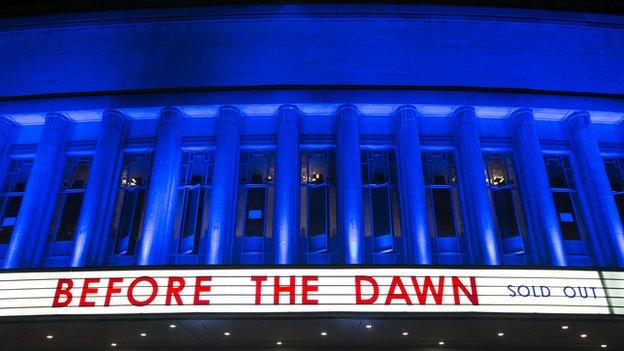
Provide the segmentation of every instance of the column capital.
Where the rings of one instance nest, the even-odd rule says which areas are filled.
[[[397,128],[401,127],[404,123],[417,122],[420,115],[417,109],[412,105],[403,105],[398,107],[394,114],[395,122],[395,127]]]
[[[166,124],[179,125],[181,121],[184,117],[184,113],[180,110],[174,107],[165,107],[161,109],[159,124],[160,125]]]
[[[569,133],[573,133],[581,128],[590,127],[591,121],[589,112],[585,111],[575,111],[566,116],[563,121]]]
[[[455,120],[455,126],[458,127],[468,123],[472,123],[476,122],[476,118],[475,109],[471,106],[460,106],[453,111],[452,115]]]
[[[237,125],[240,118],[242,114],[239,109],[234,106],[230,105],[225,105],[220,107],[218,116],[219,120],[218,124],[229,123]]]
[[[44,125],[44,129],[56,129],[60,130],[65,128],[71,123],[71,119],[60,113],[52,112],[46,114]]]
[[[298,108],[294,105],[287,104],[285,105],[281,105],[278,109],[278,115],[279,123],[290,122],[299,123],[299,116],[300,112]]]
[[[359,114],[359,112],[356,106],[351,104],[346,104],[339,106],[337,110],[338,121],[339,125],[346,121],[351,121],[357,123]]]
[[[512,112],[508,117],[511,121],[514,128],[519,128],[526,125],[534,125],[535,123],[532,109],[521,108]]]
[[[6,136],[9,135],[12,129],[16,124],[12,119],[7,116],[0,116],[0,135]]]
[[[108,109],[103,111],[102,116],[102,126],[109,126],[122,129],[125,128],[128,118],[125,114],[117,110],[110,110]]]

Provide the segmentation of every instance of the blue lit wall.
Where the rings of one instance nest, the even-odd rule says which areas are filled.
[[[0,245],[0,256],[5,268],[48,266],[263,263],[268,264],[319,263],[344,264],[381,263],[624,267],[624,233],[612,184],[603,160],[624,158],[624,137],[620,121],[624,114],[624,19],[616,16],[476,8],[305,5],[256,7],[156,10],[65,15],[2,20],[0,35],[2,78],[0,106],[2,125],[0,180],[8,177],[11,159],[35,159],[21,207],[6,243]],[[311,255],[308,239],[299,229],[300,198],[291,194],[299,189],[299,152],[310,148],[336,151],[337,232],[327,243],[331,255]],[[396,150],[401,234],[390,244],[364,234],[366,200],[361,191],[359,150]],[[203,232],[192,258],[170,253],[177,221],[180,156],[192,150],[215,153],[209,212],[203,215],[209,229]],[[276,156],[271,235],[252,244],[239,239],[237,213],[242,189],[237,182],[240,152],[248,150],[268,150]],[[110,260],[108,236],[115,217],[118,183],[125,153],[151,153],[154,163],[135,255]],[[492,195],[482,176],[486,166],[480,156],[489,152],[512,154],[524,231],[520,236],[524,249],[522,259],[509,256],[508,249],[517,244],[498,235]],[[456,173],[458,238],[451,240],[430,235],[427,198],[434,187],[413,173],[421,171],[421,152],[451,152]],[[78,154],[94,157],[76,234],[68,243],[50,245],[49,238],[65,160]],[[562,217],[544,166],[543,155],[562,155],[570,159],[576,218],[583,223],[583,241],[578,246],[561,236],[568,217]],[[242,255],[245,245],[253,245],[255,254]],[[389,244],[393,250],[370,253]]]

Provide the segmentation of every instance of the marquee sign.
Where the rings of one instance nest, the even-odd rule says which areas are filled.
[[[431,312],[563,313],[568,314],[624,314],[624,272],[607,272],[571,270],[485,269],[386,268],[318,268],[223,269],[172,269],[7,273],[0,273],[0,316],[141,314],[146,313],[254,313],[323,312],[406,312],[410,313]]]

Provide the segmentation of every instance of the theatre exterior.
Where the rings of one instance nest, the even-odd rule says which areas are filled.
[[[133,9],[9,17],[0,20],[0,326],[3,350],[150,350],[279,348],[293,350],[324,348],[497,349],[624,349],[621,335],[624,306],[624,15],[511,8],[328,4]]]

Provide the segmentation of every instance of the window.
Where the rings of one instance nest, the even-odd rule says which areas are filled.
[[[335,237],[337,224],[336,209],[335,150],[302,150],[301,155],[301,182],[300,205],[300,219],[301,235],[310,238],[307,252],[328,252],[329,238]]]
[[[239,182],[240,186],[238,196],[237,226],[236,235],[246,237],[271,237],[273,214],[273,187],[275,164],[274,153],[266,151],[242,151],[240,157],[240,171]]]
[[[72,241],[75,234],[81,208],[87,183],[91,165],[92,157],[82,156],[68,156],[66,160],[61,187],[58,197],[50,234],[50,241]]]
[[[120,182],[120,187],[115,205],[115,210],[113,222],[113,228],[114,242],[113,253],[116,255],[133,255],[142,224],[145,207],[146,197],[149,182],[151,167],[151,154],[124,154],[123,165]]]
[[[180,187],[179,185],[176,219],[176,223],[174,237],[178,238],[177,254],[197,254],[199,247],[201,237],[207,230],[207,220],[209,212],[210,200],[210,186],[212,182],[214,163],[214,154],[211,152],[185,152],[182,156],[182,160],[180,170]]]
[[[368,150],[361,153],[362,166],[361,166],[363,190],[363,200],[364,214],[365,236],[374,238],[372,246],[373,253],[389,253],[395,251],[393,237],[400,237],[401,232],[400,221],[400,208],[397,188],[396,165],[395,152],[391,150]]]
[[[578,208],[580,208],[578,197],[570,164],[567,156],[555,155],[547,155],[545,158],[546,167],[557,213],[564,240],[571,240],[578,241],[583,240],[584,235],[584,227],[580,221]]]
[[[460,233],[461,223],[458,197],[456,187],[456,180],[453,156],[451,152],[426,152],[422,154],[425,185],[427,195],[429,227],[433,237],[439,238],[448,237],[457,237]]]
[[[606,158],[604,161],[607,174],[614,197],[619,214],[622,221],[624,221],[624,159],[618,158]]]
[[[490,193],[498,233],[502,241],[503,250],[504,254],[524,254],[524,246],[521,238],[525,234],[520,197],[516,183],[511,154],[488,153],[484,155],[486,167],[486,178]]]
[[[2,222],[0,228],[0,244],[6,244],[10,242],[11,236],[24,194],[27,182],[33,163],[32,159],[15,159],[10,162],[8,173],[0,195],[0,213]]]

